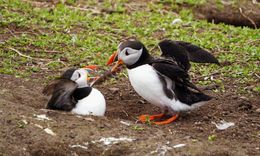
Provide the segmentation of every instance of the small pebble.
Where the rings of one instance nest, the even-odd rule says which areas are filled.
[[[246,101],[250,101],[249,100],[247,97],[243,96],[242,96],[239,98]]]
[[[119,88],[109,88],[109,89],[112,93],[113,94],[117,93],[119,90]]]

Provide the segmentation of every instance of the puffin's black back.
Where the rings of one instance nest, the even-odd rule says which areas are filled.
[[[53,89],[53,91],[52,96],[47,105],[47,109],[62,110],[67,111],[71,111],[75,106],[77,102],[73,97],[72,95],[73,93],[76,89],[78,85],[74,82],[70,80],[63,79],[56,83]]]
[[[48,85],[44,88],[43,93],[47,95],[52,95],[47,105],[47,109],[59,110],[70,111],[74,108],[77,102],[72,96],[74,92],[77,88],[78,87],[77,83],[71,80],[72,74],[78,69],[74,68],[70,68],[63,73],[60,78],[59,78],[55,81],[49,85]]]
[[[44,95],[49,95],[53,94],[55,87],[57,87],[57,84],[62,80],[70,80],[72,75],[75,71],[76,70],[78,69],[74,68],[71,68],[67,70],[60,76],[60,77],[55,80],[50,84],[46,86],[45,87],[42,92]]]

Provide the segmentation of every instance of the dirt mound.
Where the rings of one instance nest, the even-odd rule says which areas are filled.
[[[224,23],[236,26],[247,26],[253,28],[259,28],[260,26],[260,3],[256,1],[250,1],[246,0],[238,1],[223,1],[211,0],[211,1],[204,4],[193,9],[195,13],[196,16],[200,19],[205,19],[210,22],[219,23]]]
[[[206,105],[197,110],[191,112],[183,113],[179,119],[174,123],[163,126],[136,123],[136,118],[141,114],[147,114],[158,113],[158,108],[154,107],[147,103],[135,93],[126,79],[118,80],[117,84],[105,84],[97,86],[105,96],[107,101],[107,110],[106,117],[78,116],[65,112],[48,110],[44,109],[48,99],[40,93],[43,87],[40,79],[32,82],[6,75],[0,75],[0,114],[1,118],[0,145],[0,155],[259,155],[259,113],[256,111],[257,103],[254,99],[244,100],[228,92],[224,95],[207,92],[216,98]],[[236,125],[225,130],[218,130],[212,122],[217,122],[224,120],[235,123]],[[240,109],[246,105],[251,105],[246,109]]]

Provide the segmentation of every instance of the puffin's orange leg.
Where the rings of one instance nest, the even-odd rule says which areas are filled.
[[[159,125],[169,124],[170,123],[174,121],[178,118],[179,114],[176,114],[174,115],[170,118],[164,121],[154,122],[154,124]]]
[[[152,115],[143,115],[139,116],[139,121],[144,122],[142,123],[156,119],[158,119],[164,116],[166,114],[160,113],[162,114]]]

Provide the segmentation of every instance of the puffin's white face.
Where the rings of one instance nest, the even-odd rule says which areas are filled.
[[[138,61],[142,54],[143,48],[142,48],[139,50],[133,49],[129,47],[126,47],[118,53],[118,60],[122,60],[124,64],[128,65],[132,65],[136,63]]]
[[[78,88],[88,87],[89,85],[87,81],[88,75],[88,71],[85,69],[77,69],[79,70],[75,70],[70,79],[78,84]]]

